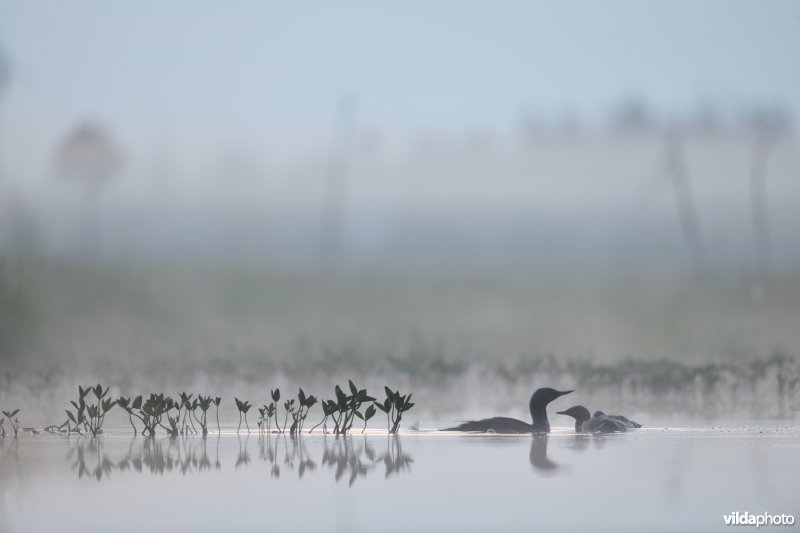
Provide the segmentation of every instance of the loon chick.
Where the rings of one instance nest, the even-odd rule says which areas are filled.
[[[606,415],[601,411],[597,411],[590,417],[589,410],[582,405],[578,405],[557,413],[575,418],[575,432],[605,433],[616,432],[623,432],[628,429],[639,428],[641,424],[634,422],[623,416],[619,415]]]
[[[540,388],[535,391],[531,397],[529,404],[533,424],[529,424],[523,421],[506,417],[496,417],[475,421],[466,422],[455,427],[443,429],[443,431],[483,432],[492,431],[496,433],[547,433],[551,430],[546,411],[546,406],[558,397],[571,393],[574,390],[560,391],[550,388]]]

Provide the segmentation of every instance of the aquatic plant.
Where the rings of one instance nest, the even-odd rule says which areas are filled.
[[[180,420],[181,404],[177,402],[174,402],[172,408],[177,409],[177,416],[170,416],[167,410],[167,420],[169,424],[169,427],[160,424],[167,432],[170,437],[176,437],[180,434],[182,430],[180,426],[181,421]]]
[[[264,405],[258,408],[259,416],[257,423],[259,433],[265,430],[266,412],[267,407],[268,406]]]
[[[360,412],[356,411],[355,415],[364,421],[364,425],[361,433],[364,433],[367,425],[367,422],[374,416],[376,412],[376,408],[374,404],[369,406],[368,406],[363,415]]]
[[[331,400],[323,401],[321,405],[323,409],[323,419],[309,430],[309,434],[310,433],[319,426],[323,424],[323,432],[327,432],[327,423],[328,418],[338,411],[338,407],[337,402]]]
[[[142,434],[154,437],[157,426],[165,427],[161,423],[163,416],[169,412],[174,407],[175,403],[171,397],[166,396],[162,393],[156,394],[152,392],[146,401],[142,402],[140,396],[135,399],[133,403],[124,407],[130,416],[134,416],[140,420],[144,426]]]
[[[402,395],[397,391],[393,391],[387,386],[385,386],[386,398],[383,403],[375,402],[374,405],[383,412],[387,414],[387,428],[391,434],[397,433],[403,412],[407,411],[412,408],[415,404],[410,402],[412,394]]]
[[[218,434],[221,433],[219,421],[219,406],[221,402],[222,398],[220,397],[215,397],[214,402],[216,409],[216,418],[218,429]]]
[[[249,434],[250,433],[249,426],[247,423],[246,414],[249,409],[250,409],[251,405],[248,401],[243,402],[239,400],[239,399],[235,397],[235,401],[239,412],[239,425],[237,428],[237,434],[238,434],[241,426],[243,414],[244,416],[244,420],[247,428]]]
[[[80,432],[81,427],[95,438],[98,434],[102,432],[102,426],[106,415],[118,402],[106,397],[110,388],[108,386],[104,391],[100,383],[94,387],[89,386],[85,388],[79,386],[79,395],[78,402],[70,401],[76,412],[74,413],[67,409],[66,412],[68,418],[67,427],[68,432],[75,430]],[[86,398],[90,392],[94,393],[97,403],[87,403]],[[73,427],[68,423],[72,421]]]
[[[8,419],[14,434],[15,439],[17,437],[20,423],[16,416],[19,413],[20,409],[16,409],[13,411],[2,411],[2,414]],[[5,419],[0,419],[0,436],[5,437],[6,433],[2,425]]]
[[[290,399],[285,402],[284,401],[285,417],[284,422],[280,432],[284,434],[288,419],[289,415],[294,412],[294,399]]]
[[[270,390],[270,394],[273,403],[269,404],[274,406],[274,413],[276,429],[280,432],[282,432],[277,415],[277,409],[278,403],[280,399],[280,391],[277,387],[275,390]]]
[[[143,399],[142,395],[138,395],[131,403],[130,397],[121,397],[117,399],[117,403],[121,408],[127,412],[129,419],[131,425],[134,431],[134,436],[138,435],[137,429],[133,421],[133,410],[137,410],[141,408]]]
[[[351,379],[348,383],[351,394],[347,395],[337,384],[335,390],[336,399],[335,402],[337,409],[331,415],[335,423],[334,434],[346,434],[351,428],[355,417],[357,416],[363,420],[364,416],[360,411],[361,405],[366,402],[371,402],[376,399],[368,395],[366,389],[358,389]]]
[[[221,433],[219,414],[221,398],[183,392],[175,399],[162,393],[152,393],[146,398],[140,394],[134,398],[122,396],[116,399],[107,398],[109,388],[98,385],[94,387],[78,387],[79,395],[77,401],[70,401],[74,410],[66,409],[67,420],[59,426],[47,426],[44,430],[54,433],[90,433],[95,436],[101,433],[106,414],[117,405],[126,412],[135,436],[140,433],[135,418],[142,424],[141,434],[154,437],[159,425],[171,436],[187,435],[191,432],[208,435],[208,412],[213,403],[216,409],[217,431]],[[277,406],[281,396],[280,389],[270,390],[271,402],[259,407],[258,432],[271,432],[273,418],[279,433],[287,433],[294,435],[302,433],[311,408],[319,402],[323,408],[323,418],[308,433],[323,424],[323,431],[327,433],[327,422],[332,419],[334,424],[333,434],[345,435],[351,432],[356,417],[363,421],[362,434],[378,408],[387,413],[387,428],[391,434],[397,432],[403,412],[415,405],[410,402],[411,394],[405,396],[386,387],[387,399],[382,403],[377,402],[365,389],[359,389],[352,380],[348,380],[348,394],[338,385],[334,386],[335,399],[328,399],[321,402],[313,395],[309,395],[299,386],[297,397],[284,401],[284,420],[282,425],[278,419]],[[247,414],[252,404],[234,397],[239,414],[237,433],[241,432],[242,421],[250,434]],[[19,410],[12,413],[4,412],[16,432],[20,423],[13,418]],[[5,419],[0,419],[0,435],[6,435]],[[86,400],[92,392],[97,402]]]
[[[303,425],[311,407],[317,403],[317,398],[313,396],[306,396],[301,387],[298,394],[299,407],[296,410],[292,409],[291,413],[293,418],[293,423],[290,429],[290,435],[299,434],[302,430]]]
[[[206,396],[198,395],[198,397],[195,401],[196,403],[195,407],[192,411],[192,415],[194,416],[194,411],[198,406],[201,411],[201,415],[199,419],[196,418],[201,428],[202,435],[205,436],[208,434],[207,423],[207,412],[211,405],[212,399],[210,395]]]
[[[259,432],[264,432],[268,433],[271,432],[271,420],[276,412],[276,408],[274,402],[270,402],[269,404],[264,404],[258,409],[259,413],[259,418],[258,422],[259,428]]]
[[[188,427],[191,425],[193,431],[196,433],[190,414],[193,409],[193,405],[196,406],[192,399],[193,394],[188,394],[185,392],[181,392],[179,396],[180,402],[177,402],[178,417],[180,420],[180,413],[182,408],[184,412],[183,419],[181,426],[181,434],[188,434]],[[188,418],[189,422],[187,425],[187,419]]]

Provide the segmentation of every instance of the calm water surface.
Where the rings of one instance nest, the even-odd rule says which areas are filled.
[[[794,423],[773,422],[675,428],[645,428],[625,434],[605,436],[574,435],[569,428],[557,428],[547,437],[458,434],[410,430],[397,437],[376,433],[343,437],[316,434],[296,439],[281,435],[240,435],[230,432],[202,437],[135,439],[120,428],[97,439],[24,434],[0,441],[0,530],[5,531],[359,531],[491,531],[614,530],[710,531],[727,529],[721,516],[734,511],[790,513],[800,520],[800,428]],[[799,525],[767,529],[795,530]]]

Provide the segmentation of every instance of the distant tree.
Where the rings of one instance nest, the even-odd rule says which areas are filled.
[[[640,132],[654,127],[656,120],[646,102],[641,99],[633,97],[622,101],[613,109],[610,118],[610,125],[613,130],[622,131],[635,131]]]
[[[345,237],[344,233],[345,223],[347,183],[356,135],[356,117],[358,109],[358,98],[354,95],[345,95],[340,98],[332,130],[331,145],[324,187],[322,211],[320,221],[319,244],[320,256],[323,266],[334,267],[341,255]]]
[[[714,134],[720,132],[723,126],[723,122],[718,109],[709,103],[703,102],[696,107],[689,115],[687,119],[689,129],[693,131],[705,134]]]
[[[2,101],[5,91],[10,84],[12,75],[11,71],[11,67],[10,63],[4,53],[1,45],[0,48],[0,101]]]
[[[80,227],[78,236],[83,253],[102,245],[101,228],[98,222],[98,196],[103,187],[112,180],[122,167],[122,158],[121,153],[111,136],[102,126],[89,122],[82,122],[69,132],[56,147],[53,164],[56,177],[73,182],[80,188],[82,207],[77,215]]]
[[[792,131],[792,120],[791,113],[779,106],[756,105],[745,114],[744,126],[746,130],[754,135],[749,173],[750,180],[750,202],[752,214],[755,276],[754,297],[759,298],[765,296],[768,288],[771,266],[770,219],[767,184],[769,161],[776,145]]]
[[[666,135],[666,163],[667,171],[675,196],[679,219],[686,247],[696,273],[701,274],[705,271],[706,257],[706,251],[698,214],[693,197],[690,179],[687,169],[680,132],[672,128]]]
[[[110,181],[122,166],[122,158],[119,150],[113,141],[110,135],[102,126],[89,122],[85,122],[78,125],[66,135],[57,147],[54,159],[56,173],[62,177],[75,180],[83,184],[88,190],[93,191]]]
[[[759,105],[754,105],[743,114],[743,125],[745,130],[753,132],[760,137],[766,136],[776,138],[788,132],[792,129],[792,117],[791,112],[781,106]]]

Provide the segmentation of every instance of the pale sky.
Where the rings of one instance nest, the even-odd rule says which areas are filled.
[[[107,124],[124,140],[145,145],[144,139],[165,137],[220,142],[258,137],[325,137],[329,132],[337,100],[343,94],[358,95],[360,124],[388,135],[413,135],[424,131],[513,130],[523,111],[554,118],[567,112],[590,118],[601,118],[613,104],[628,96],[641,96],[663,113],[687,111],[706,101],[727,109],[755,101],[786,106],[800,117],[800,3],[795,1],[613,2],[568,1],[548,2],[352,2],[60,1],[0,0],[0,43],[13,66],[14,79],[0,107],[0,132],[15,153],[15,143],[51,143],[78,120],[89,116]]]

